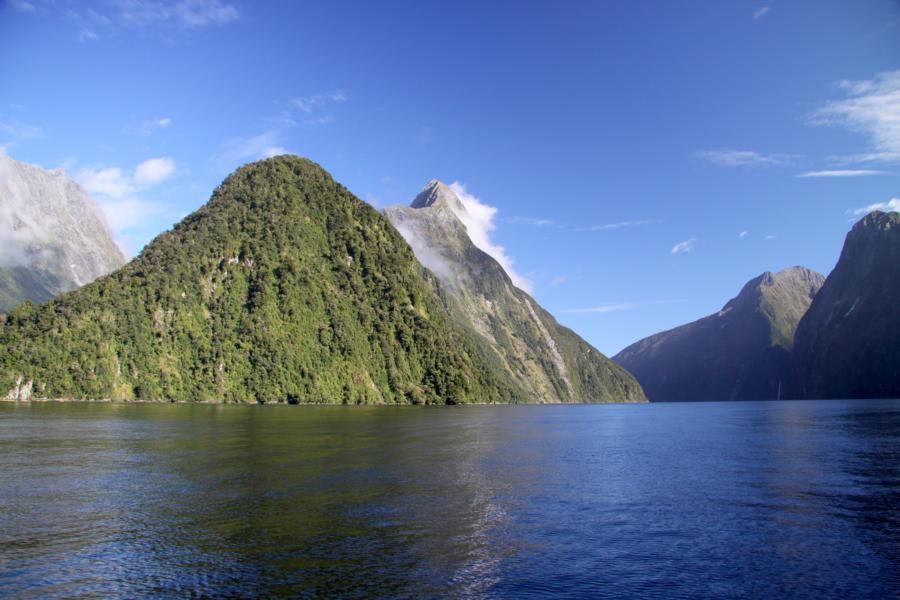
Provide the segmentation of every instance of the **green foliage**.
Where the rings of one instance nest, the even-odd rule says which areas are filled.
[[[384,217],[360,201],[312,161],[284,155],[242,167],[215,191],[209,203],[151,242],[135,260],[113,274],[41,306],[26,304],[14,310],[0,326],[0,382],[10,389],[19,377],[34,381],[37,396],[64,398],[257,402],[284,401],[315,403],[447,403],[516,401],[512,386],[487,363],[483,355],[449,318],[436,293],[434,280],[424,274],[408,246]]]

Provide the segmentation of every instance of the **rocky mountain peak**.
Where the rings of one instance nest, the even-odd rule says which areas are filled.
[[[98,207],[82,188],[69,178],[62,169],[45,170],[37,166],[18,161],[0,152],[0,312],[24,300],[44,301],[62,292],[85,284],[121,266],[125,261],[108,228]]]
[[[450,209],[456,213],[465,212],[465,208],[456,193],[448,186],[442,182],[436,179],[432,179],[425,185],[410,205],[412,208],[445,207]]]

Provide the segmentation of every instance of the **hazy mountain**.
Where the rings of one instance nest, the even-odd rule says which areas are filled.
[[[112,271],[124,264],[125,258],[115,243],[97,207],[87,194],[60,169],[47,171],[36,166],[17,161],[0,152],[0,312],[4,312],[25,300],[43,302],[65,291],[76,288]]]
[[[446,403],[527,400],[502,371],[493,368],[463,330],[451,320],[436,292],[437,283],[418,263],[408,245],[383,216],[351,194],[315,163],[298,157],[282,156],[244,166],[225,180],[206,205],[151,242],[138,257],[114,273],[40,306],[24,305],[12,311],[0,328],[0,387],[13,398],[43,397],[172,400],[278,401],[337,403]]]
[[[455,320],[469,330],[498,367],[508,374],[518,385],[541,402],[645,402],[641,388],[631,376],[570,330],[560,325],[526,293],[515,286],[501,265],[472,242],[465,224],[471,216],[458,196],[445,184],[432,179],[423,189],[409,207],[391,207],[383,211],[413,249],[418,259],[439,278],[448,307]]]
[[[651,401],[691,401],[773,399],[779,396],[779,386],[786,392],[791,373],[791,354],[796,327],[824,281],[823,275],[801,267],[793,267],[774,274],[767,272],[747,283],[736,297],[728,302],[719,312],[696,321],[643,339],[623,350],[612,359],[635,375]]]
[[[797,395],[808,398],[845,398],[900,397],[900,213],[872,212],[858,222],[848,234],[838,262],[800,323],[796,333]]]

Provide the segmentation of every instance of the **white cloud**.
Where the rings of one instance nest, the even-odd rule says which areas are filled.
[[[772,240],[776,239],[776,236],[774,235],[767,235],[763,238],[766,240]]]
[[[770,12],[770,7],[766,6],[762,6],[756,10],[753,14],[753,19],[756,20],[762,19],[764,17]]]
[[[164,205],[138,197],[140,193],[168,179],[175,171],[174,161],[166,156],[146,160],[137,165],[132,173],[128,174],[118,167],[87,167],[79,171],[74,178],[97,202],[104,214],[121,247],[126,250],[122,240],[126,231],[144,224],[150,219],[167,213]]]
[[[749,232],[745,230],[746,231],[742,231],[738,234],[738,238],[741,239],[745,238],[748,234]]]
[[[35,12],[37,9],[33,3],[26,0],[11,0],[10,3],[13,8],[21,12]]]
[[[239,18],[240,14],[234,5],[218,0],[182,0],[172,3],[150,0],[124,0],[116,4],[116,11],[110,15],[112,19],[122,24],[134,27],[172,26],[188,29],[193,29],[226,24]]]
[[[885,174],[885,171],[865,169],[840,169],[836,170],[823,170],[806,172],[797,175],[797,177],[804,178],[840,177],[854,177],[878,175]]]
[[[533,289],[533,282],[515,271],[513,267],[514,262],[512,258],[507,255],[503,247],[492,242],[489,235],[495,230],[494,218],[499,209],[481,202],[476,196],[468,193],[464,184],[455,181],[449,187],[458,196],[466,211],[457,215],[465,226],[468,234],[474,245],[494,258],[504,269],[514,284],[521,289],[531,293]]]
[[[696,238],[692,238],[685,241],[679,243],[672,247],[671,254],[675,254],[684,253],[690,252],[694,250],[697,239]]]
[[[863,215],[874,211],[893,212],[900,212],[900,198],[892,198],[884,202],[876,203],[863,207],[851,210],[853,215]]]
[[[334,103],[344,103],[347,99],[345,94],[339,91],[326,94],[316,94],[309,96],[296,98],[292,100],[292,105],[299,110],[307,114],[310,114],[319,109]]]
[[[80,29],[76,36],[76,40],[81,43],[84,43],[93,41],[97,41],[100,39],[98,34],[94,30],[90,29]]]
[[[647,220],[633,220],[631,221],[624,221],[615,223],[591,226],[577,229],[580,231],[599,231],[612,230],[629,227],[643,226],[656,223],[659,221]]]
[[[133,178],[135,183],[140,186],[155,185],[169,178],[175,172],[175,165],[171,158],[165,157],[159,157],[146,160],[138,165],[135,169]]]
[[[76,181],[90,194],[95,194],[117,198],[122,198],[131,194],[135,191],[131,178],[123,173],[121,169],[112,167],[99,169],[89,167],[81,170],[75,177]]]
[[[515,224],[526,225],[537,227],[554,227],[556,224],[553,220],[541,218],[521,217],[515,217],[510,220],[510,222]]]
[[[259,160],[283,154],[289,153],[279,142],[280,132],[276,130],[270,130],[257,135],[246,138],[234,138],[226,142],[226,150],[218,156],[218,162],[231,166],[237,162],[244,162],[248,160]]]
[[[845,157],[849,162],[887,162],[900,161],[900,70],[877,73],[872,79],[855,81],[841,81],[836,84],[838,89],[844,93],[845,99],[829,101],[812,113],[811,120],[814,125],[839,126],[861,133],[869,139],[870,151]]]
[[[151,122],[154,126],[161,128],[165,128],[169,127],[172,123],[172,119],[168,117],[161,117],[163,118],[156,119]]]
[[[732,167],[753,166],[770,166],[787,164],[793,160],[797,156],[786,154],[765,154],[754,151],[746,150],[724,149],[697,152],[697,156],[709,162],[718,166]]]

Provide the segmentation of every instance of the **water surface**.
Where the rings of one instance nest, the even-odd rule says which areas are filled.
[[[522,406],[365,408],[278,406],[38,404],[0,405],[0,596],[36,597],[176,595],[180,596],[507,597],[897,597],[900,586],[900,401],[826,401],[598,406]]]

